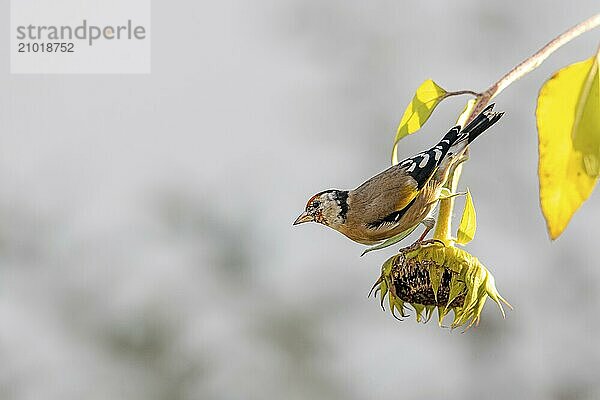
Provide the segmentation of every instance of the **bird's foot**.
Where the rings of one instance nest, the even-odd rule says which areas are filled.
[[[444,242],[438,239],[428,239],[426,240],[418,240],[409,246],[401,249],[400,250],[401,253],[411,252],[425,246],[437,244],[437,245],[441,245],[444,247],[446,246]]]
[[[419,246],[424,246],[434,244],[439,244],[445,247],[446,246],[444,242],[442,240],[436,239],[428,239],[426,240],[418,241],[415,243],[421,245]]]
[[[428,233],[432,230],[435,225],[435,219],[431,217],[427,217],[422,221],[420,222],[425,226],[425,230],[422,234],[417,241],[418,242],[422,242]]]

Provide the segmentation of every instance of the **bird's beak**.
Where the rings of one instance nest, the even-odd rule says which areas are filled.
[[[305,211],[297,218],[293,224],[293,225],[297,225],[302,223],[314,221],[314,218]]]

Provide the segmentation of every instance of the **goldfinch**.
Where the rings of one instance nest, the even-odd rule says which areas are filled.
[[[412,157],[406,159],[374,176],[353,190],[327,190],[316,194],[309,199],[303,213],[295,220],[294,225],[309,222],[316,222],[329,227],[343,234],[353,241],[368,245],[375,244],[404,232],[415,229],[422,222],[427,228],[419,240],[423,240],[435,222],[431,215],[437,204],[452,167],[463,156],[468,144],[499,120],[504,113],[491,111],[495,104],[491,104],[468,124],[463,130],[460,125],[452,128],[437,145]]]

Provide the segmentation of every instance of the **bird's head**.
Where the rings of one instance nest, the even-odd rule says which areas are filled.
[[[348,208],[348,192],[332,189],[317,194],[311,197],[308,201],[304,212],[295,220],[294,225],[296,225],[307,222],[316,222],[336,229],[345,222]]]

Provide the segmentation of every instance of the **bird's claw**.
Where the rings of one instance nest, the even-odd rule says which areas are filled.
[[[441,245],[446,248],[446,244],[441,240],[437,239],[428,239],[426,240],[418,240],[416,241],[411,245],[407,247],[400,249],[400,252],[410,252],[417,249],[422,247],[425,246],[437,244]]]
[[[436,239],[427,239],[429,240],[424,240],[416,243],[420,244],[418,245],[424,246],[434,244],[440,244],[444,247],[446,247],[446,245],[442,240]]]

